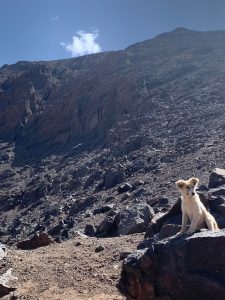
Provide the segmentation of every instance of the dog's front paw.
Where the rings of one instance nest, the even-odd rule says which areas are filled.
[[[193,234],[194,232],[195,231],[188,229],[190,230],[187,230],[186,234],[189,235]]]
[[[176,233],[174,237],[179,237],[184,235],[186,233],[183,231],[178,232],[177,235]]]

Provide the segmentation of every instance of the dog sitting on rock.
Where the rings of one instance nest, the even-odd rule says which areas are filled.
[[[203,204],[200,199],[196,191],[196,188],[199,182],[199,178],[191,178],[187,180],[177,180],[176,184],[182,196],[181,198],[182,220],[182,227],[180,232],[175,236],[179,236],[185,234],[192,234],[197,230],[204,227],[205,222],[209,230],[215,231],[219,229],[217,224],[213,216],[208,212]],[[186,233],[186,226],[188,222],[188,218],[190,221],[190,226]]]

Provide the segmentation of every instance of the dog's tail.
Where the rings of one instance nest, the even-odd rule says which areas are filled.
[[[217,223],[214,219],[214,230],[219,230],[219,228]]]
[[[219,230],[219,228],[216,221],[212,215],[208,212],[206,210],[205,217],[205,221],[209,230],[213,230],[214,231]]]

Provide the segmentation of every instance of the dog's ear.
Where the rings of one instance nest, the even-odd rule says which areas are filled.
[[[184,181],[183,180],[179,180],[175,182],[176,186],[181,189],[184,187]]]
[[[199,179],[194,177],[190,179],[190,182],[195,185],[197,185],[199,183]]]

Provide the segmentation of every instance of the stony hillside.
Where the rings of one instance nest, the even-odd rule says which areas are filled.
[[[57,240],[63,240],[75,236],[77,231],[86,229],[90,235],[121,234],[126,224],[121,221],[135,214],[137,209],[148,213],[148,217],[156,213],[166,211],[178,196],[174,183],[177,178],[186,178],[192,175],[199,176],[203,185],[208,181],[209,173],[215,166],[225,167],[224,139],[225,117],[225,31],[199,32],[179,28],[171,32],[160,35],[150,40],[133,45],[122,51],[101,53],[73,59],[48,62],[19,62],[14,65],[4,65],[0,70],[0,225],[1,241],[10,244],[26,238],[37,232],[46,231]],[[144,227],[130,230],[142,231]]]

